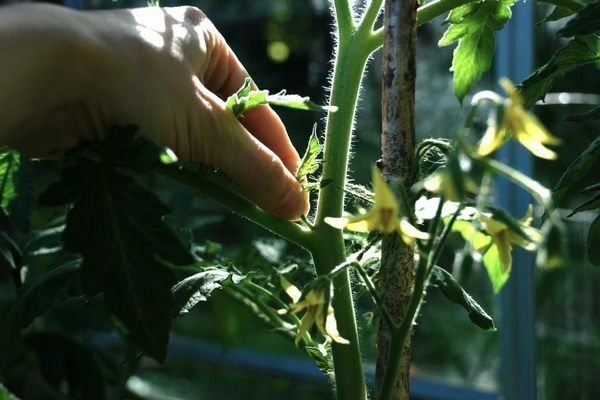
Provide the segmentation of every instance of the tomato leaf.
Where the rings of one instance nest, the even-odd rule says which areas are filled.
[[[580,66],[593,63],[600,62],[600,38],[590,34],[590,36],[575,37],[568,43],[557,51],[547,63],[535,71],[522,82],[520,89],[526,107],[529,108],[533,106],[535,102],[543,98],[551,89],[554,83],[554,80],[563,76]]]
[[[308,176],[315,173],[319,168],[321,161],[319,157],[322,151],[322,147],[318,138],[316,130],[318,126],[315,124],[307,146],[307,148],[303,157],[300,165],[296,173],[296,179],[300,182],[305,181]]]
[[[556,33],[560,36],[568,37],[600,33],[600,2],[596,2],[588,4],[571,19],[567,23],[562,29]]]
[[[446,20],[450,25],[438,43],[439,47],[446,46],[458,41],[458,45],[454,51],[452,64],[454,89],[455,95],[461,102],[479,78],[491,67],[495,51],[495,31],[500,30],[512,15],[511,8],[516,0],[485,0],[485,1],[469,3],[453,9]]]
[[[78,281],[80,264],[78,260],[71,260],[64,264],[53,268],[35,280],[27,283],[19,289],[17,299],[6,319],[0,325],[0,348],[11,349],[20,336],[20,332],[31,324],[35,318],[44,314],[54,305],[68,297],[68,293]],[[4,368],[9,361],[10,351],[2,351],[0,355],[0,367]]]
[[[464,310],[468,312],[469,320],[482,329],[487,330],[495,330],[494,321],[483,309],[460,285],[449,272],[438,266],[434,266],[431,277],[433,283],[437,286],[447,299],[461,306]]]
[[[587,244],[588,253],[588,257],[591,263],[597,266],[600,266],[600,216],[598,216],[592,223],[589,230]]]
[[[189,277],[174,285],[172,289],[173,298],[174,314],[179,315],[187,314],[189,310],[200,302],[207,301],[214,290],[219,289],[224,281],[231,279],[233,283],[239,283],[244,277],[227,270],[225,267],[219,266],[207,268],[203,271]]]
[[[600,155],[600,135],[589,145],[587,149],[574,160],[565,171],[553,189],[553,196],[554,204],[559,205],[571,188],[579,182],[586,175]]]
[[[253,84],[251,78],[247,78],[241,88],[227,99],[226,105],[233,113],[237,117],[257,106],[267,104],[301,110],[314,111],[328,111],[333,112],[337,111],[337,107],[333,106],[319,105],[311,101],[309,97],[304,97],[297,95],[289,95],[282,91],[272,95],[266,90],[252,90]]]
[[[171,322],[171,287],[174,282],[174,273],[165,266],[164,262],[177,265],[191,264],[194,260],[188,250],[173,231],[164,222],[162,217],[170,211],[155,195],[138,184],[134,180],[106,162],[80,159],[76,165],[63,171],[60,181],[50,186],[39,199],[43,204],[56,206],[74,202],[67,216],[67,224],[63,237],[66,250],[83,255],[82,270],[84,289],[89,296],[102,291],[108,308],[117,319],[127,335],[144,351],[160,362],[164,361]]]
[[[574,11],[570,9],[565,7],[555,6],[549,14],[539,23],[538,24],[556,21],[574,14],[575,13]]]
[[[492,244],[483,256],[483,263],[493,287],[494,293],[498,294],[507,281],[510,275],[510,268],[505,268],[502,264],[498,248],[495,244]]]

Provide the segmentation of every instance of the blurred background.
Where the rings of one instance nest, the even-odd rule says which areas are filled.
[[[535,277],[527,282],[533,313],[520,320],[519,302],[505,302],[494,294],[484,271],[478,268],[463,272],[462,284],[496,320],[498,332],[483,332],[469,322],[464,312],[431,289],[414,334],[412,374],[415,399],[526,399],[508,393],[505,367],[514,375],[535,373],[529,383],[541,400],[600,399],[600,390],[595,380],[600,374],[600,270],[587,262],[585,242],[593,214],[582,213],[566,220],[570,253],[567,268],[535,271]],[[35,322],[33,329],[50,328],[80,334],[89,344],[113,352],[113,381],[126,380],[125,391],[113,392],[113,398],[166,399],[331,399],[328,383],[307,357],[275,332],[271,332],[246,309],[219,293],[188,315],[175,321],[167,363],[163,366],[131,353],[102,317],[104,311],[98,302],[71,302],[54,307],[51,318]],[[306,95],[318,102],[326,101],[330,59],[334,48],[330,35],[332,21],[326,0],[199,0],[186,4],[200,7],[220,30],[260,88]],[[305,254],[251,225],[212,202],[156,178],[148,182],[171,207],[175,223],[191,230],[205,257],[232,257],[248,270],[290,259],[307,263]],[[421,139],[431,137],[452,137],[464,119],[463,110],[452,92],[451,47],[437,48],[437,42],[445,29],[441,18],[418,29],[417,135]],[[564,139],[557,162],[530,160],[535,178],[551,188],[571,161],[599,134],[598,124],[564,122],[567,116],[585,110],[583,104],[546,104],[534,110],[553,133]],[[380,53],[375,54],[364,80],[353,148],[351,173],[354,180],[369,186],[370,167],[380,156]],[[315,122],[323,132],[321,115],[278,109],[296,146],[301,154]],[[560,22],[535,26],[531,33],[534,48],[521,50],[532,54],[535,67],[545,63],[562,43],[551,34],[562,26]],[[591,66],[559,81],[554,91],[590,93],[600,88],[599,76]],[[370,304],[359,302],[360,330],[371,374],[373,369],[375,330]],[[68,4],[77,8],[94,9],[143,6],[139,1],[84,0]],[[506,363],[511,342],[531,343],[534,363]],[[25,371],[6,384],[25,399],[32,382],[43,385],[34,372]],[[478,83],[478,89],[495,88],[498,67]],[[514,326],[533,326],[503,340],[504,323]],[[8,303],[13,295],[9,284],[0,282],[0,304]],[[532,18],[540,22],[551,10],[540,4],[533,9]],[[53,174],[44,166],[37,166],[40,188]],[[512,268],[528,268],[526,256]],[[162,6],[181,5],[177,0],[164,0]],[[63,398],[49,389],[44,398]],[[579,204],[581,199],[574,198],[566,206]],[[447,255],[448,268],[453,259]]]

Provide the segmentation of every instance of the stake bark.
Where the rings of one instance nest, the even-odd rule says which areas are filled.
[[[387,179],[400,178],[408,188],[414,175],[415,127],[416,30],[416,14],[418,4],[416,0],[385,0],[384,27],[382,110],[382,134],[383,174]],[[414,285],[414,249],[405,246],[398,235],[394,234],[384,238],[382,251],[380,288],[384,303],[396,324],[400,324],[406,314]],[[383,320],[379,323],[378,340],[378,352],[376,370],[376,398],[380,398],[384,375],[390,361],[391,333]],[[405,400],[409,398],[410,356],[410,334],[406,340],[401,354],[400,369],[393,389],[392,400]]]

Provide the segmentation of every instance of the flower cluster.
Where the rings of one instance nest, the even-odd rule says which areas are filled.
[[[374,167],[372,173],[374,197],[374,205],[369,211],[361,211],[358,215],[347,217],[336,218],[330,217],[325,218],[325,222],[331,226],[340,229],[346,229],[357,232],[369,232],[378,231],[387,234],[398,233],[407,245],[412,245],[414,239],[420,239],[425,240],[429,238],[428,234],[419,230],[400,214],[400,208],[397,200],[392,190],[385,181],[378,169]]]

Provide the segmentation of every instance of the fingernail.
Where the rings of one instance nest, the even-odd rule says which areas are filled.
[[[274,210],[274,214],[284,219],[291,220],[299,220],[303,214],[304,215],[307,210],[307,200],[305,196],[305,193],[298,188],[297,190],[289,190],[279,203]]]

